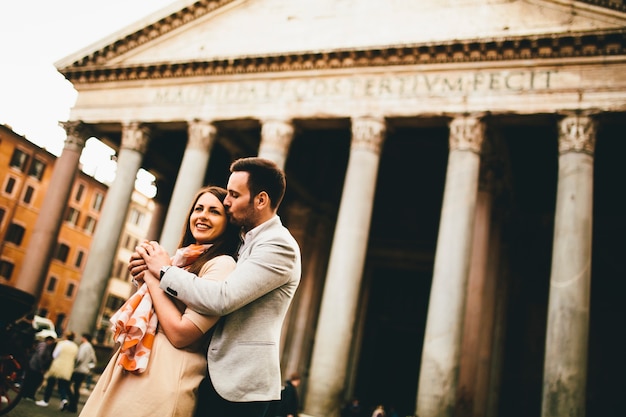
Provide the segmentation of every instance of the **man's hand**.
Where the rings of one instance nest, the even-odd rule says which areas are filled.
[[[136,252],[131,257],[131,261],[129,264],[129,269],[135,278],[134,271],[138,275],[147,270],[156,277],[160,277],[160,270],[163,266],[170,265],[170,257],[166,250],[156,241],[151,241],[149,242],[145,242],[136,247]],[[139,255],[141,260],[133,258],[135,254]]]

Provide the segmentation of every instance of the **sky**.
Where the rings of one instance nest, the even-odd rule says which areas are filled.
[[[68,120],[70,109],[74,104],[77,94],[73,87],[54,67],[54,62],[59,60],[174,2],[170,0],[1,0],[0,5],[0,15],[2,19],[0,26],[0,124],[8,125],[17,133],[58,156],[62,152],[65,133],[58,123]],[[94,139],[89,139],[81,157],[84,171],[103,182],[109,183],[113,180],[115,166],[109,157],[114,151]],[[141,190],[147,193],[151,190]]]

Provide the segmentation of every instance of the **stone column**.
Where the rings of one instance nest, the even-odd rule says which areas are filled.
[[[318,322],[310,370],[310,376],[305,405],[306,414],[318,417],[336,417],[342,404],[342,395],[346,379],[346,375],[362,279],[378,172],[381,148],[385,137],[385,121],[381,118],[359,118],[353,120],[351,149],[333,241]]]
[[[157,177],[155,180],[156,190],[155,196],[153,197],[154,207],[151,220],[145,239],[148,240],[159,240],[163,227],[167,213],[167,209],[172,196],[173,186],[171,181],[175,181],[175,178],[168,179],[170,178]]]
[[[39,300],[44,286],[51,258],[56,247],[59,233],[65,211],[79,165],[80,156],[87,140],[91,135],[88,126],[79,121],[61,123],[67,134],[62,153],[55,163],[53,173],[30,239],[26,252],[27,262],[24,262],[16,281],[15,287],[35,296],[35,300]]]
[[[495,213],[499,214],[494,222],[492,230],[494,244],[491,248],[491,261],[488,266],[489,277],[487,283],[493,286],[494,300],[493,306],[489,306],[482,317],[491,317],[486,320],[486,327],[490,328],[481,329],[481,333],[489,332],[492,338],[485,340],[481,339],[481,360],[487,369],[487,374],[479,374],[477,383],[480,387],[485,386],[486,397],[484,404],[480,404],[474,408],[476,415],[481,415],[487,417],[499,417],[498,413],[500,396],[506,337],[509,296],[510,265],[506,245],[502,239],[504,224],[504,219],[501,211],[496,208]],[[479,414],[480,408],[484,406],[484,414]]]
[[[93,238],[89,253],[73,307],[69,318],[68,329],[73,331],[77,334],[88,333],[93,333],[101,304],[105,301],[106,291],[113,262],[115,258],[120,235],[124,227],[128,209],[135,184],[136,176],[139,169],[150,138],[148,128],[137,123],[130,123],[123,126],[121,146],[117,162],[117,169],[115,179],[107,193]]]
[[[302,278],[291,307],[293,311],[291,323],[287,331],[289,335],[289,344],[283,352],[282,358],[284,377],[296,372],[304,376],[307,372],[312,340],[314,336],[314,324],[317,318],[324,276],[319,274],[320,267],[325,267],[327,252],[332,230],[327,221],[318,214],[314,213],[310,210],[306,211],[307,218],[300,221],[306,226],[303,234],[301,247],[302,253],[302,258],[308,260],[302,272]]]
[[[593,203],[593,168],[596,134],[594,121],[589,116],[573,115],[564,117],[559,126],[559,166],[548,312],[543,387],[542,417],[559,417],[564,416],[585,417],[589,322]]]
[[[459,117],[450,122],[450,149],[434,267],[422,356],[417,399],[417,414],[421,417],[451,417],[454,412],[459,363],[459,355],[462,332],[467,282],[468,278],[478,182],[481,149],[485,131],[483,122],[475,117]]]
[[[294,136],[294,127],[290,121],[276,120],[268,120],[263,122],[261,133],[261,141],[258,156],[272,160],[280,167],[284,169],[285,163],[289,148]]]
[[[195,120],[188,125],[188,141],[173,190],[160,239],[160,242],[172,256],[177,249],[192,200],[196,193],[204,184],[205,173],[208,165],[211,150],[215,140],[217,130],[211,122]]]
[[[481,343],[491,339],[491,333],[487,332],[485,319],[491,320],[491,316],[486,318],[484,312],[492,306],[494,302],[493,293],[487,291],[488,287],[488,264],[491,244],[490,237],[493,191],[491,170],[483,164],[484,169],[480,174],[479,190],[477,196],[470,268],[467,286],[462,340],[455,415],[461,417],[484,417],[484,413],[476,416],[474,410],[479,402],[486,396],[485,391],[480,392],[477,382],[479,375],[484,372],[485,367],[481,366],[480,357]]]

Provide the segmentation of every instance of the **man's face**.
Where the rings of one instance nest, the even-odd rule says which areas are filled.
[[[254,199],[250,194],[247,184],[249,173],[240,171],[231,173],[227,186],[228,193],[224,200],[224,204],[231,223],[243,227],[244,231],[252,229],[255,225],[257,216],[254,207]]]

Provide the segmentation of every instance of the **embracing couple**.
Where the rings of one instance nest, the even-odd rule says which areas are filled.
[[[193,200],[178,251],[172,256],[157,242],[143,242],[131,257],[128,268],[139,288],[111,319],[120,347],[107,366],[81,412],[80,417],[129,416],[264,417],[269,405],[280,398],[281,378],[279,347],[282,323],[299,283],[301,272],[300,250],[295,239],[282,224],[277,212],[284,195],[286,185],[284,171],[271,161],[256,157],[238,159],[231,164],[227,189],[211,186],[201,189]]]

